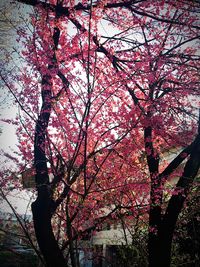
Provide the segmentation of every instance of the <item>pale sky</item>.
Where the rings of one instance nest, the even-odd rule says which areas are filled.
[[[0,79],[0,128],[2,132],[0,135],[0,165],[1,171],[5,166],[5,159],[2,155],[3,153],[2,151],[12,154],[12,151],[17,149],[16,145],[17,143],[17,138],[15,128],[13,125],[3,122],[2,119],[14,119],[17,113],[17,106],[12,104],[12,96],[9,96],[8,90]],[[11,17],[13,22],[19,21],[20,12],[22,12],[25,18],[28,12],[25,6],[19,10],[15,8],[11,8],[10,1],[6,0],[1,0],[0,3],[0,49],[0,53],[1,61],[5,62],[3,55],[2,49],[6,49],[8,52],[12,51],[12,47],[18,45],[15,41],[16,36],[15,31],[11,26],[5,23],[5,14],[8,19]],[[32,193],[29,191],[19,192],[18,190],[14,190],[9,193],[10,196],[8,198],[10,202],[16,209],[18,213],[23,214],[27,212],[30,214],[30,204],[29,202],[32,197]],[[6,202],[0,200],[0,211],[11,212],[11,210]],[[13,164],[10,160],[9,165]],[[1,69],[0,71],[5,71],[5,69]]]

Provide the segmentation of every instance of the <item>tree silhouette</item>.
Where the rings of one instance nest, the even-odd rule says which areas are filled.
[[[66,266],[66,260],[62,250],[68,246],[72,266],[77,266],[74,251],[74,241],[106,219],[114,219],[117,210],[132,210],[132,221],[138,212],[135,206],[148,207],[149,217],[149,266],[169,266],[172,240],[177,219],[190,188],[199,170],[200,158],[200,146],[198,121],[199,95],[199,56],[197,52],[199,47],[199,2],[177,1],[103,1],[92,2],[59,1],[18,0],[18,2],[33,6],[35,11],[31,16],[31,27],[19,31],[19,41],[23,46],[21,54],[25,60],[20,73],[9,75],[1,74],[2,79],[20,107],[22,111],[17,119],[20,142],[19,148],[23,159],[28,167],[34,167],[37,193],[37,199],[32,205],[33,218],[37,240],[47,266]],[[178,181],[170,192],[171,196],[166,207],[163,195],[166,191],[166,183],[176,177]],[[62,237],[62,246],[56,238],[52,221],[61,221]],[[172,161],[164,160],[165,154],[175,147],[182,150]],[[103,35],[100,25],[107,28],[108,34]],[[12,80],[20,82],[22,89],[14,85]],[[18,163],[22,171],[25,164]],[[106,214],[101,211],[106,208]]]

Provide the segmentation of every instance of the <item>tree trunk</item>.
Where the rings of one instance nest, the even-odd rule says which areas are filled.
[[[173,236],[177,221],[184,204],[184,202],[189,193],[192,183],[198,172],[200,165],[200,126],[199,128],[198,134],[194,142],[194,145],[189,158],[185,165],[183,173],[178,182],[175,189],[174,193],[169,201],[166,211],[162,219],[158,228],[155,232],[150,229],[149,236],[148,246],[149,250],[149,267],[170,267],[171,257],[171,251]],[[151,210],[150,212],[150,222],[152,217]]]
[[[171,257],[171,248],[173,235],[174,229],[173,231],[169,231],[169,229],[162,227],[156,235],[154,234],[149,234],[149,240],[148,244],[149,248],[149,267],[170,267]]]
[[[148,242],[149,260],[149,267],[156,267],[161,266],[160,263],[159,257],[160,255],[159,251],[161,247],[160,248],[159,241],[159,237],[158,230],[160,226],[160,217],[161,215],[160,210],[160,206],[152,206],[150,207],[149,220],[149,234],[148,238],[149,238]]]
[[[34,224],[35,232],[39,247],[44,258],[47,267],[66,267],[65,259],[59,247],[58,243],[55,238],[52,227],[51,221],[52,215],[53,199],[52,190],[50,185],[49,178],[47,163],[46,152],[46,134],[50,116],[51,112],[51,93],[52,83],[50,75],[44,75],[42,81],[42,105],[38,119],[36,123],[35,135],[34,144],[34,164],[36,173],[35,178],[37,191],[38,195],[36,201],[32,205],[33,220]],[[52,66],[48,66],[48,70],[52,68]]]
[[[46,264],[47,267],[66,267],[67,265],[65,261],[64,257],[60,249],[56,240],[55,239],[53,231],[52,232],[51,217],[50,210],[48,201],[37,198],[37,199],[32,205],[32,209],[34,225],[37,240],[42,254],[45,260]]]

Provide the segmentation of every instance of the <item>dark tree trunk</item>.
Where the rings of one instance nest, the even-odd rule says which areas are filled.
[[[36,201],[32,205],[32,209],[35,232],[39,247],[41,251],[45,261],[47,267],[66,267],[67,265],[64,257],[58,243],[55,238],[53,231],[51,222],[53,210],[53,203],[54,205],[52,190],[50,185],[47,165],[46,150],[46,137],[47,129],[51,112],[51,97],[52,83],[50,75],[44,75],[42,81],[42,105],[38,119],[36,123],[34,146],[34,164],[36,172],[35,178],[37,191],[38,195]],[[54,65],[49,65],[47,70],[50,70]]]
[[[37,199],[32,205],[32,209],[34,225],[36,237],[42,254],[48,267],[66,267],[67,265],[65,262],[63,255],[54,236],[54,234],[52,230],[50,209],[49,208],[49,203],[44,200],[44,201]]]
[[[164,240],[164,238],[160,239],[158,237],[154,239],[149,236],[149,245],[153,246],[151,248],[149,247],[149,267],[169,267],[171,258],[170,259],[171,249],[171,241]]]
[[[191,152],[190,157],[186,163],[183,173],[178,182],[174,193],[169,201],[166,211],[162,219],[158,224],[158,227],[155,232],[149,232],[149,240],[148,244],[149,252],[149,267],[170,267],[171,257],[171,251],[173,236],[177,221],[180,213],[183,207],[185,199],[187,197],[193,181],[197,174],[200,167],[200,137],[199,132],[193,144],[193,148]],[[150,222],[155,217],[153,213],[152,214],[150,210]],[[154,212],[157,211],[155,207]]]
[[[153,207],[151,207],[149,217],[149,234],[148,238],[149,238],[148,242],[149,260],[149,267],[156,267],[160,265],[156,265],[158,261],[158,256],[159,258],[160,253],[158,253],[159,249],[160,249],[159,245],[158,234],[158,222],[154,213],[156,213],[156,206],[153,210]]]

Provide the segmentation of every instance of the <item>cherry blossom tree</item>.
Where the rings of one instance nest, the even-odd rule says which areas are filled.
[[[22,172],[26,168],[32,168],[35,178],[37,198],[32,207],[36,237],[47,266],[66,266],[66,260],[63,254],[64,248],[68,247],[72,266],[76,266],[76,257],[74,253],[74,240],[83,237],[84,233],[95,230],[96,226],[106,219],[115,219],[117,212],[131,210],[132,221],[136,217],[139,205],[149,212],[149,266],[169,266],[172,240],[177,219],[192,184],[198,172],[200,163],[200,147],[198,119],[199,97],[199,57],[198,53],[199,43],[199,3],[195,1],[108,1],[58,1],[18,0],[18,2],[34,7],[30,23],[18,30],[18,42],[22,45],[21,58],[21,67],[15,72],[2,72],[0,76],[20,107],[20,112],[15,122],[18,126],[19,148],[22,161],[17,164]],[[182,151],[172,160],[166,158],[166,154],[175,149]],[[59,224],[59,229],[52,229],[53,221]],[[166,204],[165,199],[166,192],[169,196]],[[166,186],[171,181],[171,189]]]

